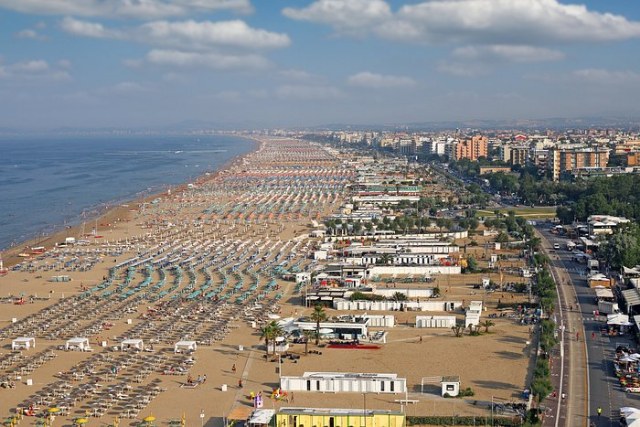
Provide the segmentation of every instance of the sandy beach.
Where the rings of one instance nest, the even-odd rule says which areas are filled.
[[[487,402],[519,402],[527,383],[527,369],[535,351],[530,325],[520,323],[515,312],[499,310],[499,304],[524,304],[529,300],[526,294],[478,291],[470,285],[482,282],[483,274],[437,277],[443,300],[481,300],[494,325],[476,336],[455,337],[450,329],[415,329],[416,311],[387,312],[396,318],[396,326],[387,329],[387,342],[378,349],[338,349],[310,343],[308,348],[323,354],[305,353],[305,344],[291,344],[290,352],[301,356],[297,360],[283,359],[281,366],[267,356],[258,328],[271,319],[303,316],[313,309],[304,307],[299,287],[278,277],[277,268],[306,272],[316,264],[308,255],[319,239],[309,237],[313,221],[320,221],[340,206],[348,195],[346,186],[356,174],[332,152],[305,142],[263,137],[254,152],[233,161],[218,172],[152,197],[114,208],[97,220],[100,238],[86,237],[87,244],[53,248],[69,236],[81,238],[78,226],[38,242],[48,252],[26,258],[17,256],[31,242],[4,254],[5,265],[19,267],[0,278],[0,378],[13,388],[0,388],[0,414],[8,418],[21,406],[42,414],[54,407],[55,424],[71,425],[74,419],[86,417],[89,425],[112,424],[117,417],[121,425],[137,425],[146,417],[154,417],[158,426],[184,419],[187,426],[219,426],[234,407],[251,407],[250,392],[268,394],[279,385],[279,375],[300,375],[306,371],[395,373],[407,379],[408,395],[296,392],[293,401],[266,399],[266,407],[298,406],[311,407],[400,409],[402,398],[412,401],[402,406],[408,415],[488,415]],[[459,375],[462,388],[472,388],[474,396],[452,399],[440,397],[438,385],[423,385],[423,378]],[[493,236],[474,236],[475,246],[466,248],[470,239],[458,241],[485,266]],[[67,351],[64,344],[72,337],[88,338],[92,351]],[[35,337],[35,348],[12,352],[11,341],[19,337]],[[124,339],[143,339],[146,351],[121,351]],[[177,341],[196,341],[197,349],[191,354],[173,352]],[[523,283],[525,278],[507,272],[493,281]],[[20,425],[35,425],[37,417],[24,417]],[[521,261],[505,261],[505,267],[522,268]],[[200,380],[196,387],[185,387],[188,378]],[[327,308],[327,315],[334,316],[346,313]],[[417,282],[406,286],[423,287],[435,285]],[[517,251],[500,253],[516,259]]]

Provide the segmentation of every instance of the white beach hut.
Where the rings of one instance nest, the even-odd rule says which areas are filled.
[[[144,348],[143,340],[141,339],[126,339],[121,342],[121,351],[125,351],[134,350],[142,351]]]
[[[70,339],[66,341],[65,346],[65,350],[91,351],[91,349],[88,338],[76,337]]]
[[[197,345],[196,341],[178,341],[174,346],[174,353],[180,353],[193,351],[197,350]]]
[[[459,376],[443,376],[441,382],[441,394],[443,397],[447,395],[451,397],[455,397],[459,395],[460,391],[460,380]]]
[[[286,341],[284,337],[276,337],[274,341],[269,342],[269,350],[270,352],[281,353],[288,351],[289,347],[289,343]]]
[[[11,346],[12,350],[27,350],[31,348],[35,347],[35,338],[33,337],[20,337],[13,340]]]

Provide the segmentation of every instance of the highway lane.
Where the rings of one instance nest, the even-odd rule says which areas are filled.
[[[595,313],[597,309],[594,290],[588,287],[586,279],[586,265],[573,260],[573,253],[565,249],[567,240],[551,233],[546,229],[538,227],[542,235],[549,243],[543,243],[548,253],[561,285],[570,285],[575,293],[572,304],[567,291],[563,310],[567,310],[568,317],[576,319],[576,323],[567,325],[566,331],[568,339],[581,344],[583,351],[586,343],[588,366],[588,374],[583,372],[581,376],[588,375],[589,380],[588,407],[588,420],[598,427],[619,426],[619,408],[625,406],[640,407],[640,396],[625,392],[615,377],[612,362],[616,346],[621,345],[633,345],[631,338],[626,336],[609,337],[600,333],[601,329],[606,327],[606,317],[596,318]],[[567,414],[567,425],[585,425],[578,417]],[[569,376],[580,376],[582,372],[578,369],[569,369]],[[554,242],[559,242],[562,249],[553,251],[552,246]],[[602,415],[597,417],[597,407],[602,407]],[[576,353],[569,355],[575,361]],[[578,378],[572,380],[575,385]]]

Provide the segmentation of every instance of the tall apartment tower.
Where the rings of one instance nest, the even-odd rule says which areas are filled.
[[[571,171],[576,169],[591,168],[606,168],[609,158],[609,149],[598,147],[589,147],[591,148],[569,149],[555,149],[550,151],[549,160],[549,167],[552,172],[553,181],[558,181],[563,172]]]
[[[454,154],[456,161],[464,158],[474,161],[481,157],[487,157],[488,153],[488,137],[478,135],[471,138],[460,141],[456,144]]]

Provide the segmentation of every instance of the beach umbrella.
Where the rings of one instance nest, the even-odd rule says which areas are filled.
[[[48,412],[54,414],[60,411],[60,408],[54,407],[52,407],[48,409]]]
[[[75,422],[76,424],[81,425],[88,423],[89,420],[86,418],[79,418],[75,420]]]
[[[156,420],[156,417],[155,417],[151,415],[149,416],[148,416],[143,419],[145,422],[150,423]]]

